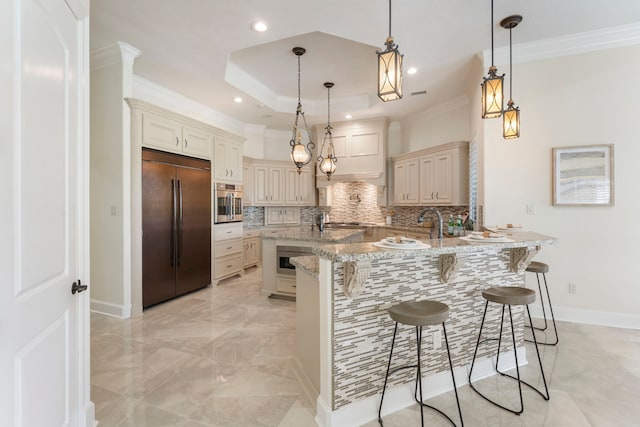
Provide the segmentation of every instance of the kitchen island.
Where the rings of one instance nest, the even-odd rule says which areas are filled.
[[[312,248],[320,244],[342,244],[363,242],[363,230],[327,230],[321,231],[307,227],[293,227],[262,235],[262,263],[263,282],[262,295],[281,297],[294,300],[296,293],[296,283],[295,268],[289,262],[290,257],[312,254]]]
[[[472,357],[484,304],[480,291],[493,286],[524,286],[524,270],[543,245],[555,243],[554,238],[531,232],[512,233],[506,242],[477,243],[460,238],[425,240],[431,247],[408,249],[385,249],[370,243],[319,245],[312,250],[318,259],[307,258],[293,259],[292,263],[298,266],[297,272],[299,292],[297,307],[298,314],[297,337],[306,341],[297,348],[297,372],[310,398],[316,401],[316,421],[319,426],[350,426],[364,424],[376,418],[393,329],[393,323],[387,313],[389,306],[404,301],[431,299],[447,303],[451,309],[447,328],[457,385],[467,384],[467,369]],[[437,327],[427,327],[422,334],[428,356],[423,359],[423,390],[427,397],[447,392],[452,387],[443,343]],[[396,411],[413,403],[414,372],[407,370],[390,378],[391,389],[387,390],[383,414]],[[411,363],[415,353],[414,328],[400,327],[393,364]],[[523,307],[513,307],[519,362],[525,363]],[[479,351],[474,376],[480,378],[494,373],[488,357],[492,346],[483,346]],[[500,312],[500,306],[490,306],[486,324],[489,330],[497,330]],[[501,367],[514,366],[514,355],[507,339],[501,357]]]

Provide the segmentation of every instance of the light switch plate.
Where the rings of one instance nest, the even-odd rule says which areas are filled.
[[[526,206],[527,215],[535,215],[536,213],[536,207],[534,203],[528,203]]]

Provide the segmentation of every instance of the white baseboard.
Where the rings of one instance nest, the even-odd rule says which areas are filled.
[[[127,319],[131,317],[131,307],[126,307],[122,305],[116,304],[94,299],[91,299],[90,308],[91,311],[113,317],[116,317],[122,319]]]
[[[569,307],[558,307],[554,305],[553,308],[556,320],[584,324],[612,327],[640,330],[640,316],[631,314],[609,312],[581,309]],[[530,305],[530,308],[532,317],[539,319],[543,318],[541,304]],[[548,320],[550,316],[548,305],[544,304]]]
[[[330,405],[318,396],[315,422],[321,427],[350,427],[366,424],[377,419],[378,410],[381,394],[377,394],[352,403],[332,412]],[[387,389],[382,412],[383,416],[415,404],[414,395],[415,383],[413,382]],[[423,397],[425,400],[447,392],[453,389],[450,372],[446,371],[422,378]],[[488,359],[478,359],[474,366],[474,374],[472,380],[475,381],[495,375],[494,365],[496,357]],[[463,386],[468,383],[468,366],[453,368],[457,387]],[[513,351],[501,353],[500,370],[507,370],[515,367],[515,360]],[[527,365],[526,351],[525,347],[518,347],[518,361],[520,366]],[[452,414],[452,418],[456,420],[458,415]]]
[[[85,408],[84,425],[84,427],[97,427],[98,423],[98,422],[95,418],[95,407],[93,402],[89,401]]]

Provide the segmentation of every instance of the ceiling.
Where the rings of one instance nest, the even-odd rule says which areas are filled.
[[[479,59],[475,56],[491,46],[490,0],[397,0],[392,3],[392,35],[404,56],[404,68],[417,67],[417,74],[404,76],[404,98],[383,104],[376,96],[376,50],[382,49],[388,33],[388,0],[134,0],[92,0],[90,28],[91,50],[122,41],[142,51],[134,64],[134,74],[187,97],[245,123],[262,125],[272,129],[290,129],[297,104],[297,58],[290,50],[297,45],[308,50],[301,58],[301,92],[303,108],[310,124],[326,122],[327,112],[327,91],[322,84],[327,81],[336,83],[331,92],[331,117],[334,122],[343,121],[347,112],[355,119],[385,115],[395,120],[464,95],[467,83],[478,75],[470,76],[473,62]],[[523,15],[523,21],[513,32],[514,44],[640,22],[640,1],[636,0],[494,0],[495,48],[508,45],[508,32],[499,26],[500,19],[513,14]],[[257,20],[264,20],[270,28],[262,33],[252,31],[251,24]],[[411,96],[413,91],[427,94]],[[233,102],[239,95],[243,103]]]

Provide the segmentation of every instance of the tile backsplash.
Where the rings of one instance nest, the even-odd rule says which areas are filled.
[[[426,208],[422,206],[377,206],[377,186],[359,182],[348,182],[333,184],[332,206],[322,207],[300,207],[300,223],[304,225],[313,224],[316,213],[323,212],[329,213],[330,222],[350,222],[384,224],[388,214],[392,216],[392,225],[401,226],[407,226],[416,225],[418,216]],[[251,207],[244,207],[244,226],[259,226],[264,225],[264,207]],[[450,215],[456,215],[468,212],[468,206],[435,206],[441,213],[445,223]],[[431,220],[435,222],[435,214],[431,214],[433,218]],[[424,219],[430,220],[430,213]]]

